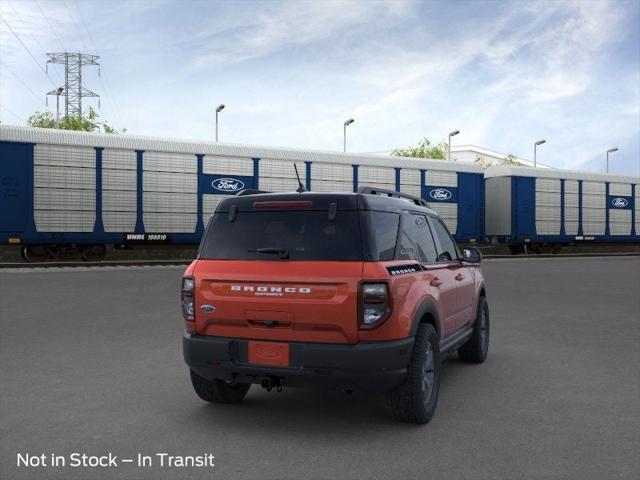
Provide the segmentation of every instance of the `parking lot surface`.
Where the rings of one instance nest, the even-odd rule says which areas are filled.
[[[387,416],[381,396],[291,389],[269,393],[254,385],[242,405],[220,406],[204,404],[193,393],[181,355],[182,322],[178,294],[182,269],[174,267],[0,271],[0,479],[87,479],[98,478],[173,479],[302,479],[414,479],[521,479],[564,478],[587,479],[639,478],[640,469],[640,257],[494,260],[483,263],[493,324],[489,358],[484,365],[465,365],[453,358],[445,362],[438,409],[432,422],[424,427],[397,423]],[[73,452],[134,458],[139,454],[215,455],[215,467],[139,467],[127,463],[115,468],[45,468],[16,466],[17,453],[68,455]]]

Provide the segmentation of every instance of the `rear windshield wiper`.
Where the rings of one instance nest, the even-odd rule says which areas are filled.
[[[274,247],[266,247],[264,248],[260,248],[252,250],[248,250],[248,252],[255,253],[271,254],[275,254],[279,255],[280,259],[289,259],[289,251],[286,249]]]

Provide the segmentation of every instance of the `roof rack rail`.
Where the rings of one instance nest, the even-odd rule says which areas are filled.
[[[427,207],[429,206],[425,200],[415,196],[391,190],[368,186],[363,186],[358,189],[358,194],[366,194],[386,196],[396,198],[409,200],[417,205]]]
[[[245,189],[236,193],[236,196],[243,196],[250,195],[263,194],[272,193],[272,192],[256,189]]]

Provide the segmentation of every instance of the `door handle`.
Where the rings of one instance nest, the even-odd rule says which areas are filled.
[[[462,273],[458,273],[454,278],[456,279],[454,280],[460,281],[464,280],[465,277]]]
[[[438,277],[434,277],[429,283],[429,285],[435,287],[439,287],[442,283],[442,282]]]

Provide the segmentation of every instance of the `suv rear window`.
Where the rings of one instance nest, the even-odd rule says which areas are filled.
[[[334,220],[329,220],[327,211],[243,211],[238,213],[234,221],[230,221],[226,213],[215,214],[209,225],[201,247],[200,259],[246,260],[278,260],[283,257],[281,252],[286,252],[286,257],[292,260],[357,261],[363,261],[363,253],[358,212],[354,211],[338,211]]]

